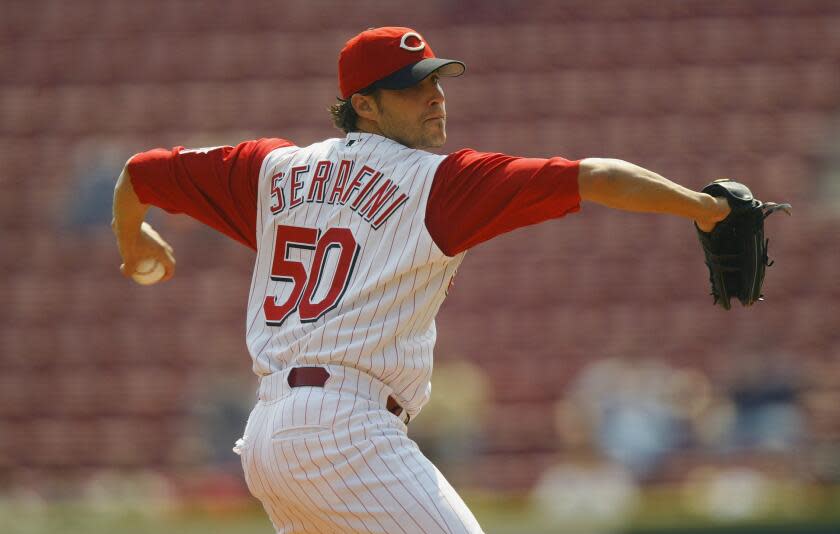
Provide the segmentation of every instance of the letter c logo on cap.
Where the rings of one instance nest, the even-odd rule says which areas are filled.
[[[400,43],[400,48],[413,52],[419,51],[424,49],[426,45],[420,36],[415,32],[406,32],[402,37]],[[411,37],[413,42],[417,42],[418,44],[413,46],[408,44]]]

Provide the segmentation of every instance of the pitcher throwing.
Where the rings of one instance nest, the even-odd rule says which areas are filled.
[[[525,158],[465,149],[439,156],[423,149],[445,145],[447,113],[441,78],[462,75],[466,67],[459,61],[437,58],[426,40],[411,28],[390,27],[367,30],[349,40],[338,56],[338,78],[341,97],[331,109],[334,122],[347,135],[302,147],[282,138],[260,139],[226,147],[155,149],[132,156],[122,173],[115,189],[113,227],[123,261],[121,272],[130,278],[140,261],[151,257],[165,266],[164,281],[174,276],[173,250],[143,219],[150,204],[172,213],[185,213],[257,251],[247,311],[247,345],[260,380],[257,403],[235,450],[240,453],[249,490],[261,501],[277,532],[479,533],[482,529],[461,498],[407,435],[407,427],[430,397],[435,317],[466,250],[507,231],[577,212],[582,199],[630,211],[669,213],[695,221],[701,230],[709,231],[730,212],[726,199],[692,191],[631,163],[610,159]]]

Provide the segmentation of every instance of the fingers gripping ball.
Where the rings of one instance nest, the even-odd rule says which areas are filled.
[[[166,271],[164,265],[156,259],[152,258],[148,258],[139,262],[136,267],[135,271],[132,275],[132,279],[137,283],[143,285],[151,285],[161,280],[164,276]]]
[[[772,265],[768,257],[768,240],[764,233],[764,219],[779,209],[790,215],[791,205],[758,201],[745,185],[728,179],[720,179],[706,186],[702,191],[712,196],[726,198],[731,208],[731,213],[708,233],[696,228],[699,240],[705,255],[705,262],[709,270],[711,291],[715,303],[727,310],[731,308],[730,298],[736,297],[746,307],[763,298],[761,293],[766,267]]]

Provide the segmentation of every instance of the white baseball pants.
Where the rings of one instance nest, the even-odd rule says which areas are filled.
[[[251,493],[261,501],[278,533],[423,533],[474,534],[483,532],[470,510],[443,476],[408,437],[403,420],[385,410],[385,402],[392,390],[367,374],[337,366],[325,366],[332,375],[324,387],[289,387],[287,381],[288,370],[262,378],[258,402],[251,414],[244,435],[234,450],[240,453],[247,483]]]

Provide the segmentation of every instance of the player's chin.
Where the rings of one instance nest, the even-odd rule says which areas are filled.
[[[445,127],[445,122],[437,120],[427,122],[427,128],[425,134],[425,143],[426,147],[433,148],[441,147],[445,144],[447,137]]]

